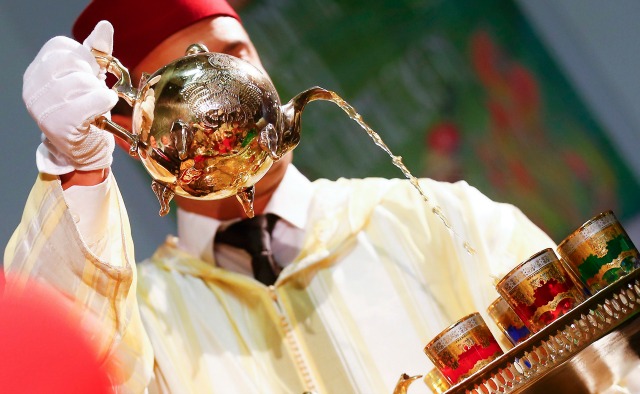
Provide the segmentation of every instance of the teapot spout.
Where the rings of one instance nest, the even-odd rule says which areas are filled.
[[[278,147],[279,149],[278,156],[280,157],[297,146],[300,140],[301,115],[307,103],[316,100],[325,100],[332,101],[336,95],[333,92],[317,86],[306,90],[298,94],[281,107],[282,121],[281,127],[282,133],[281,142]]]

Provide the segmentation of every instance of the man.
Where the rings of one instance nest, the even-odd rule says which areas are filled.
[[[276,265],[271,280],[259,278],[251,258],[231,246],[214,244],[245,213],[234,198],[212,201],[178,198],[178,238],[170,238],[148,261],[134,264],[127,216],[110,168],[113,137],[88,123],[97,116],[109,112],[118,99],[103,83],[103,73],[90,54],[90,47],[111,54],[113,31],[107,19],[115,25],[115,56],[131,69],[135,81],[142,72],[152,72],[183,54],[188,45],[200,41],[212,51],[224,52],[246,59],[262,70],[258,55],[234,11],[220,0],[129,2],[125,8],[117,1],[95,0],[80,17],[75,30],[83,45],[63,37],[54,38],[45,45],[25,73],[23,98],[46,138],[38,150],[37,161],[40,174],[27,203],[23,220],[5,250],[5,269],[50,283],[86,309],[86,316],[102,320],[104,333],[95,339],[105,355],[119,363],[120,373],[113,383],[125,392],[149,392],[326,393],[390,393],[400,373],[426,372],[431,367],[421,348],[452,322],[476,310],[483,313],[496,296],[492,280],[538,251],[555,244],[514,206],[493,202],[465,183],[447,184],[425,179],[419,182],[432,202],[427,205],[408,181],[375,179],[308,182],[291,164],[291,153],[277,162],[256,186],[255,213],[277,215],[279,220],[268,222]],[[453,229],[453,234],[431,210],[439,205]],[[465,250],[464,241],[474,246],[475,254]],[[113,119],[126,124],[127,119],[114,114]]]

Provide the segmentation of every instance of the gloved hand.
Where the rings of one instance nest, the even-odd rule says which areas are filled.
[[[82,45],[74,40],[61,36],[53,38],[46,43],[26,70],[23,79],[23,99],[30,114],[43,132],[42,143],[37,149],[36,160],[39,171],[55,175],[66,174],[78,169],[84,171],[102,169],[110,167],[115,144],[113,135],[89,123],[100,115],[107,114],[118,100],[117,94],[105,85],[105,70],[102,70],[89,50],[93,48],[111,55],[113,47],[113,27],[108,21],[100,21]]]

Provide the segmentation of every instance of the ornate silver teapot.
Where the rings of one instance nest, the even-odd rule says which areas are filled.
[[[127,130],[102,116],[95,123],[131,144],[130,154],[139,157],[152,178],[152,187],[161,205],[160,216],[169,212],[169,203],[175,194],[191,198],[211,200],[236,195],[249,217],[253,216],[254,186],[270,168],[272,163],[297,146],[300,139],[300,118],[306,103],[318,99],[331,100],[334,93],[318,87],[314,87],[302,92],[283,105],[270,79],[262,72],[246,61],[226,54],[208,52],[204,46],[197,44],[188,47],[186,55],[150,74],[144,74],[137,89],[132,86],[129,72],[117,59],[95,50],[96,61],[119,79],[112,88],[133,108],[132,131]]]

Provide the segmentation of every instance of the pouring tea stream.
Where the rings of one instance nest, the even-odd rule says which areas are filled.
[[[119,79],[111,88],[133,108],[132,132],[101,116],[93,123],[130,143],[130,154],[139,158],[152,179],[152,188],[160,203],[160,216],[169,213],[169,204],[174,195],[206,200],[220,199],[236,195],[247,216],[253,217],[254,186],[277,160],[297,146],[300,140],[301,115],[307,103],[316,100],[332,101],[339,106],[368,133],[372,140],[390,156],[394,165],[400,169],[420,194],[426,203],[431,203],[416,179],[404,165],[400,156],[395,156],[378,135],[362,119],[355,109],[333,92],[320,87],[313,87],[298,94],[282,106],[276,89],[266,75],[246,61],[229,55],[209,52],[202,44],[193,44],[187,50],[185,56],[174,61],[151,74],[143,74],[138,89],[133,87],[128,70],[114,57],[94,50],[93,54],[99,64]],[[431,209],[454,236],[461,238],[451,226],[440,207],[436,205]],[[463,245],[471,255],[475,250],[463,239]]]

